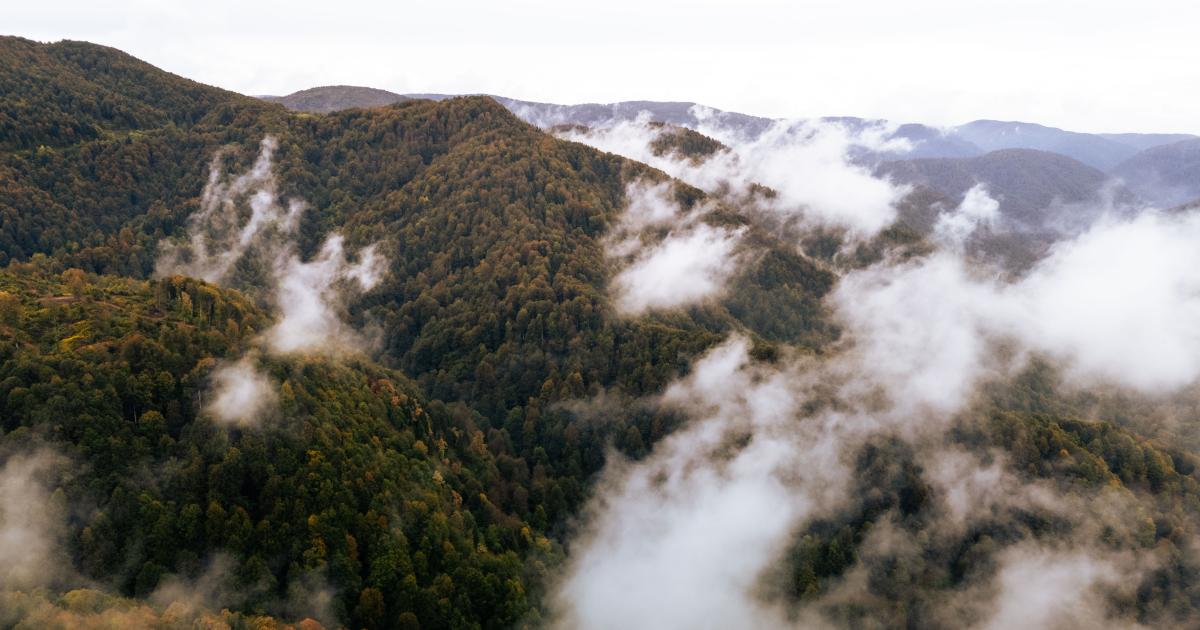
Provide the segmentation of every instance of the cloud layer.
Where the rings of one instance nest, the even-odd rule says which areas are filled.
[[[757,206],[783,220],[798,220],[810,225],[841,227],[860,237],[870,237],[887,227],[896,217],[895,205],[908,190],[873,176],[869,170],[852,162],[850,155],[854,149],[903,149],[883,143],[884,131],[868,126],[856,131],[835,122],[809,121],[778,121],[754,139],[745,139],[738,129],[723,125],[718,118],[701,116],[697,131],[722,143],[727,147],[697,161],[671,152],[656,154],[653,142],[663,133],[671,133],[645,119],[617,122],[590,130],[567,129],[560,136],[650,164],[677,178],[710,193],[719,193],[747,200],[755,197]],[[751,194],[760,186],[766,186],[776,193],[770,198]]]
[[[1020,277],[966,256],[967,244],[977,233],[997,229],[998,203],[979,185],[957,207],[940,213],[932,233],[933,253],[915,257],[884,256],[879,263],[846,272],[826,300],[844,335],[820,357],[787,352],[773,365],[751,360],[749,339],[736,335],[698,360],[688,374],[649,404],[686,414],[687,424],[636,464],[614,456],[588,508],[553,596],[554,623],[563,628],[839,627],[845,607],[869,611],[880,604],[867,587],[880,563],[916,561],[932,546],[951,544],[972,527],[995,522],[1019,522],[1016,514],[1038,514],[1064,524],[1057,539],[998,547],[957,592],[947,592],[927,614],[955,627],[1136,627],[1106,603],[1131,596],[1129,590],[1157,561],[1151,553],[1116,552],[1096,545],[1102,529],[1129,537],[1140,519],[1136,491],[1074,488],[1069,495],[1051,479],[1035,482],[1013,470],[1002,453],[970,453],[949,445],[952,429],[970,421],[982,384],[1010,380],[1036,356],[1057,366],[1070,388],[1126,391],[1143,397],[1171,393],[1200,379],[1200,215],[1145,212],[1135,216],[1105,216],[1075,236],[1059,242]],[[875,234],[893,220],[897,188],[878,180],[855,193],[861,174],[845,161],[845,141],[794,128],[773,131],[761,156],[745,145],[693,166],[672,158],[645,159],[707,190],[725,191],[755,180],[780,189],[771,211],[795,207],[805,226],[838,225],[852,233]],[[863,543],[855,566],[813,601],[787,604],[772,583],[798,530],[855,508],[856,455],[883,438],[908,444],[916,470],[930,491],[929,522],[917,525],[881,521]],[[613,236],[613,250],[665,271],[642,274],[636,285],[616,284],[630,314],[715,294],[709,274],[677,271],[728,260],[730,252],[699,237],[693,248],[678,234],[688,224],[683,213],[642,190],[613,234],[654,226],[668,234],[655,249],[632,237]],[[644,159],[645,123],[639,120],[580,135],[599,146]]]

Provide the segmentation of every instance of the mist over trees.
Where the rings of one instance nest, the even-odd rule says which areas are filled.
[[[1150,627],[1194,625],[1199,607],[1197,408],[1197,217],[1132,206],[1093,209],[1067,231],[1013,228],[1057,203],[1091,205],[1090,188],[1071,198],[1021,188],[1032,179],[981,181],[962,162],[874,167],[861,156],[909,146],[873,127],[834,121],[763,121],[750,137],[736,119],[693,108],[670,122],[632,115],[540,130],[488,96],[405,101],[315,115],[198,84],[99,45],[0,38],[0,565],[0,625],[19,627],[351,627],[355,628],[662,627]],[[1065,171],[1097,184],[1100,171],[1050,158]],[[953,178],[953,195],[930,183]]]

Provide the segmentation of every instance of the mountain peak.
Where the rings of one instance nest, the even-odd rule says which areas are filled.
[[[292,110],[319,113],[327,113],[344,109],[380,107],[408,100],[408,97],[385,90],[369,87],[345,85],[331,85],[310,88],[298,91],[285,96],[261,96],[263,100],[279,103]]]

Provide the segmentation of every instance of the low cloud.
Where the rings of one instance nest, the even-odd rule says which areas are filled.
[[[269,375],[262,372],[257,366],[257,358],[253,356],[244,356],[235,362],[222,364],[214,370],[211,377],[212,387],[212,400],[205,408],[223,425],[245,428],[258,425],[260,421],[277,403],[276,385]]]
[[[18,628],[61,628],[107,630],[118,628],[210,628],[214,629],[248,627],[264,630],[316,630],[339,627],[320,606],[329,602],[321,592],[304,592],[309,601],[296,609],[304,611],[294,615],[283,605],[273,602],[265,606],[274,616],[231,612],[246,598],[248,591],[237,587],[232,576],[232,562],[227,556],[217,555],[208,565],[204,572],[192,579],[176,576],[166,577],[159,587],[143,601],[130,599],[92,588],[75,589],[58,595],[39,589],[24,591],[0,591],[0,626]]]
[[[1173,391],[1200,380],[1200,249],[1200,215],[1168,215],[1150,212],[1129,220],[1105,220],[1074,239],[1060,243],[1024,277],[1007,284],[997,270],[972,265],[949,250],[901,264],[886,263],[845,276],[831,298],[861,352],[870,355],[866,365],[884,381],[935,403],[947,410],[960,405],[981,377],[1011,368],[998,361],[997,343],[1008,347],[1016,359],[1034,353],[1059,359],[1075,386],[1116,385],[1152,395]]]
[[[842,360],[845,371],[858,377],[851,383],[853,397],[862,397],[875,388],[885,393],[900,415],[933,411],[943,417],[964,406],[981,376],[996,368],[983,361],[991,346],[985,315],[1000,291],[992,278],[975,276],[961,258],[942,252],[916,262],[896,265],[883,264],[846,275],[829,298],[839,320],[846,326],[848,340],[854,345]]]
[[[188,238],[184,243],[165,241],[155,268],[158,275],[178,274],[199,278],[212,283],[223,284],[229,280],[235,266],[257,246],[290,237],[296,229],[305,205],[300,201],[291,199],[281,204],[273,171],[272,157],[279,144],[275,138],[268,136],[261,141],[259,155],[250,170],[228,181],[223,178],[224,152],[217,152],[210,165],[209,177],[201,199],[200,210],[188,218]],[[248,216],[243,219],[243,208],[249,209]]]
[[[1148,212],[1130,220],[1104,220],[1074,240],[1062,243],[1011,291],[1011,308],[1016,311],[1010,330],[1037,349],[1063,360],[1077,385],[1098,381],[1130,387],[1147,393],[1164,393],[1200,380],[1200,247],[1200,214],[1173,215]]]
[[[347,298],[377,286],[388,266],[376,243],[358,250],[355,263],[346,255],[344,237],[336,232],[328,235],[315,257],[303,260],[296,240],[300,217],[307,205],[302,201],[281,199],[273,169],[273,157],[279,142],[269,135],[262,140],[257,159],[249,170],[228,180],[223,174],[223,152],[214,157],[199,211],[189,218],[187,240],[164,243],[156,268],[156,275],[186,274],[226,286],[246,289],[274,307],[276,322],[256,341],[266,351],[278,354],[305,352],[333,355],[361,351],[369,346],[366,338],[343,319]],[[213,374],[214,397],[208,409],[224,424],[247,427],[273,406],[275,385],[254,367],[255,358],[246,356],[218,368]],[[258,268],[262,278],[250,278],[238,267],[243,263]]]
[[[829,226],[847,229],[851,235],[868,238],[890,225],[896,217],[895,205],[908,190],[873,176],[869,169],[853,163],[850,155],[855,148],[882,148],[884,134],[869,126],[856,130],[835,122],[809,121],[777,121],[764,132],[748,139],[740,130],[719,120],[702,118],[696,130],[723,143],[727,148],[698,160],[667,151],[657,156],[652,144],[665,130],[644,118],[631,121],[618,121],[591,130],[571,129],[560,132],[560,136],[646,163],[705,191],[753,201],[760,210],[783,221],[798,221],[815,226]],[[770,199],[753,193],[762,185],[776,192]]]
[[[941,214],[934,227],[934,237],[940,244],[962,251],[968,240],[977,230],[991,228],[996,225],[1000,217],[998,201],[992,198],[983,184],[977,184],[968,190],[960,204],[953,211]]]
[[[191,621],[198,623],[211,619],[216,611],[243,608],[248,599],[261,596],[270,587],[265,584],[242,584],[237,580],[235,559],[225,553],[218,553],[209,560],[203,571],[193,576],[173,575],[163,579],[147,600],[156,610],[162,611],[162,618],[180,622]],[[260,606],[276,618],[305,620],[299,625],[303,628],[339,627],[333,611],[334,593],[316,573],[307,573],[290,582],[287,599],[271,599]]]
[[[826,300],[845,334],[820,357],[787,353],[770,366],[751,361],[746,340],[735,336],[697,361],[688,376],[669,387],[654,403],[683,413],[689,420],[641,462],[614,461],[605,472],[585,515],[552,602],[558,627],[776,627],[838,625],[825,609],[871,610],[881,602],[869,592],[871,573],[905,549],[952,543],[974,527],[1021,522],[1021,513],[1062,523],[1044,540],[995,541],[964,585],[935,594],[946,606],[935,613],[948,624],[964,627],[1136,627],[1111,609],[1110,601],[1127,601],[1154,559],[1152,553],[1095,547],[1103,535],[1113,535],[1135,550],[1133,529],[1146,521],[1135,492],[1122,488],[1070,489],[1051,479],[1033,481],[996,452],[988,456],[948,448],[954,428],[969,425],[981,384],[1011,379],[1036,355],[1058,365],[1072,388],[1112,388],[1150,395],[1169,393],[1200,380],[1200,222],[1200,215],[1143,214],[1132,218],[1107,217],[1070,240],[1061,241],[1020,278],[964,257],[962,243],[995,217],[995,202],[979,187],[940,225],[940,248],[919,258],[891,259],[845,274]],[[854,454],[880,435],[911,445],[915,468],[930,491],[929,524],[894,526],[890,537],[882,528],[862,557],[816,601],[790,609],[771,595],[770,581],[798,532],[819,519],[833,519],[864,498],[850,495]],[[675,286],[646,284],[646,291],[669,297]]]
[[[659,628],[779,627],[786,611],[757,597],[759,575],[784,550],[796,521],[810,513],[827,496],[837,496],[842,466],[820,433],[829,427],[814,427],[813,434],[797,435],[790,427],[796,402],[791,374],[777,373],[751,364],[748,340],[736,336],[698,361],[689,377],[667,389],[656,404],[688,413],[693,419],[686,429],[663,440],[645,463],[612,465],[597,488],[597,498],[588,510],[588,525],[576,543],[566,573],[555,594],[558,627],[574,628],[650,627]],[[789,468],[795,456],[802,452],[810,456],[804,469]]]
[[[736,272],[741,262],[738,249],[745,230],[714,226],[704,223],[704,215],[711,209],[706,205],[689,209],[683,209],[674,197],[674,184],[668,181],[655,183],[640,180],[627,185],[625,210],[602,240],[607,256],[619,264],[619,270],[611,281],[610,290],[618,311],[623,315],[636,316],[649,311],[678,308],[702,303],[723,293],[729,280]]]
[[[679,232],[671,233],[659,244],[642,252],[633,262],[616,275],[613,281],[618,309],[623,313],[632,315],[651,310],[673,308],[698,303],[720,294],[736,269],[734,252],[743,231],[716,228],[703,224],[698,224]]]
[[[982,461],[974,454],[956,447],[943,447],[923,456],[925,479],[941,500],[941,514],[934,527],[942,534],[958,535],[966,531],[969,526],[1000,517],[1006,510],[1017,509],[1030,512],[1057,513],[1065,507],[1059,494],[1048,482],[1034,482],[1020,478],[1012,472],[1005,454],[998,452],[989,453],[988,461]]]
[[[646,180],[639,180],[629,184],[626,188],[626,206],[612,233],[609,238],[629,238],[637,235],[647,228],[671,226],[686,220],[690,214],[680,207],[674,196],[674,185],[671,181],[653,182]]]
[[[18,453],[7,458],[0,469],[0,589],[14,590],[48,586],[61,574],[59,568],[70,566],[70,562],[62,547],[65,535],[66,507],[64,499],[52,490],[55,480],[66,460],[50,450],[35,450],[27,453]]]
[[[192,618],[207,611],[219,609],[230,604],[239,594],[232,578],[235,561],[227,555],[218,554],[209,561],[204,571],[194,578],[172,575],[163,579],[153,593],[147,597],[147,601],[160,610],[166,611],[170,616],[181,619]]]
[[[316,257],[309,261],[302,261],[295,253],[282,260],[274,299],[277,309],[277,322],[264,333],[268,347],[275,352],[319,351],[337,353],[346,349],[358,350],[366,346],[362,335],[343,321],[338,310],[340,304],[338,289],[349,283],[362,292],[373,288],[382,277],[385,263],[374,244],[360,251],[358,263],[348,263],[343,248],[343,239],[339,234],[327,239]]]
[[[358,251],[356,264],[348,260],[342,235],[330,233],[313,259],[303,261],[296,242],[299,219],[306,205],[301,201],[280,199],[271,160],[278,142],[269,135],[262,142],[257,160],[250,170],[226,182],[221,173],[221,153],[214,159],[199,211],[190,218],[186,241],[165,243],[156,268],[157,275],[183,274],[259,293],[275,306],[278,321],[266,335],[266,346],[277,352],[312,351],[330,353],[361,349],[362,338],[340,319],[342,305],[352,292],[372,289],[386,271],[386,261],[373,244]],[[265,267],[266,288],[237,277],[234,268],[245,259]]]
[[[849,156],[852,147],[875,142],[874,136],[855,135],[853,131],[839,124],[806,121],[795,123],[779,122],[751,143],[732,147],[737,159],[736,181],[762,184],[778,192],[778,200],[770,205],[776,213],[797,214],[818,224],[848,228],[852,234],[869,237],[889,226],[896,218],[895,205],[908,190],[872,175],[868,168],[853,164]],[[702,131],[712,132],[719,138],[729,138],[720,128],[708,129],[702,127]]]
[[[978,602],[975,613],[984,619],[971,627],[981,630],[1000,630],[1012,628],[1054,628],[1084,630],[1094,628],[1144,628],[1135,622],[1111,617],[1108,599],[1111,590],[1123,590],[1129,595],[1141,572],[1136,566],[1130,566],[1130,559],[1114,554],[1067,548],[1063,550],[1028,544],[1007,549],[998,556],[1000,567],[993,581],[974,597],[962,598]]]

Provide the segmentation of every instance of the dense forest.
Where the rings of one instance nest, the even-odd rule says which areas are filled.
[[[337,589],[334,619],[359,626],[506,627],[534,617],[542,563],[553,562],[567,524],[612,444],[635,458],[669,430],[675,418],[640,410],[605,424],[578,417],[555,403],[596,394],[632,398],[658,389],[726,331],[755,325],[765,346],[785,340],[817,345],[831,334],[818,300],[832,282],[830,273],[779,246],[761,259],[728,302],[641,320],[615,318],[604,296],[606,273],[599,239],[621,207],[627,178],[663,176],[632,162],[547,136],[484,97],[410,103],[310,117],[167,75],[109,48],[66,42],[47,46],[7,37],[4,91],[32,111],[10,110],[4,138],[3,253],[6,271],[5,440],[43,441],[71,454],[90,473],[64,489],[70,501],[95,501],[96,509],[72,524],[72,561],[83,575],[112,583],[122,596],[146,596],[169,574],[197,575],[215,552],[233,556],[243,610],[258,613],[314,573]],[[392,264],[382,285],[355,305],[356,316],[380,324],[384,341],[377,353],[348,361],[269,360],[267,368],[284,382],[279,422],[268,431],[225,435],[198,411],[212,362],[237,355],[268,317],[252,299],[180,277],[151,280],[159,241],[182,232],[197,204],[213,152],[230,146],[233,166],[245,166],[266,132],[280,138],[277,171],[284,190],[301,195],[317,211],[306,214],[299,238],[306,254],[336,225],[355,244],[385,233],[384,250]],[[680,201],[694,204],[703,193],[680,185]],[[152,470],[174,471],[143,488],[141,476]],[[763,303],[778,306],[775,322],[761,321]],[[43,73],[66,83],[47,91]],[[80,127],[66,133],[63,116]]]
[[[556,137],[523,122],[487,96],[405,102],[315,115],[194,83],[104,47],[79,42],[39,43],[5,36],[0,50],[0,456],[52,452],[57,463],[47,491],[62,515],[60,571],[41,584],[0,580],[0,626],[69,627],[90,623],[190,628],[193,621],[237,627],[470,628],[538,627],[546,621],[547,591],[598,476],[612,458],[640,460],[686,420],[677,411],[646,403],[732,332],[751,339],[753,361],[769,366],[790,352],[815,357],[833,351],[842,333],[824,301],[843,271],[893,256],[927,253],[928,210],[945,200],[923,189],[906,199],[899,222],[846,257],[833,234],[805,233],[802,242],[728,198],[695,189],[643,164]],[[1112,409],[1057,392],[1054,368],[1039,366],[992,392],[951,435],[955,447],[984,454],[1001,449],[1021,475],[1082,493],[1109,487],[1133,498],[1143,530],[1105,533],[1110,548],[1155,549],[1163,561],[1117,606],[1145,624],[1182,619],[1200,603],[1192,538],[1200,511],[1200,474],[1194,454],[1138,432],[1135,423],[1097,420]],[[345,317],[374,336],[368,348],[344,354],[257,352],[257,337],[273,323],[271,296],[246,267],[224,286],[155,270],[164,245],[183,239],[201,203],[215,155],[234,174],[249,169],[265,136],[277,139],[274,167],[281,195],[305,201],[295,244],[300,257],[311,259],[335,231],[355,250],[377,242],[388,265],[379,283],[345,306]],[[871,498],[798,530],[771,596],[797,608],[831,591],[861,556],[873,527],[895,527],[936,540],[922,556],[890,558],[891,573],[870,583],[879,609],[847,604],[835,616],[850,625],[880,623],[879,608],[914,627],[937,626],[928,602],[968,581],[995,549],[1013,541],[1054,539],[1066,526],[1036,512],[995,514],[994,523],[950,536],[932,530],[939,505],[908,445],[898,438],[872,441],[856,456],[857,494]],[[605,243],[640,180],[666,185],[674,202],[706,224],[740,230],[743,265],[718,298],[632,317],[619,313],[608,292],[615,271]],[[278,384],[277,405],[251,426],[225,427],[205,410],[215,369],[243,357]],[[711,137],[664,126],[654,151],[697,161],[725,149]],[[184,609],[161,606],[180,582],[213,600]]]

